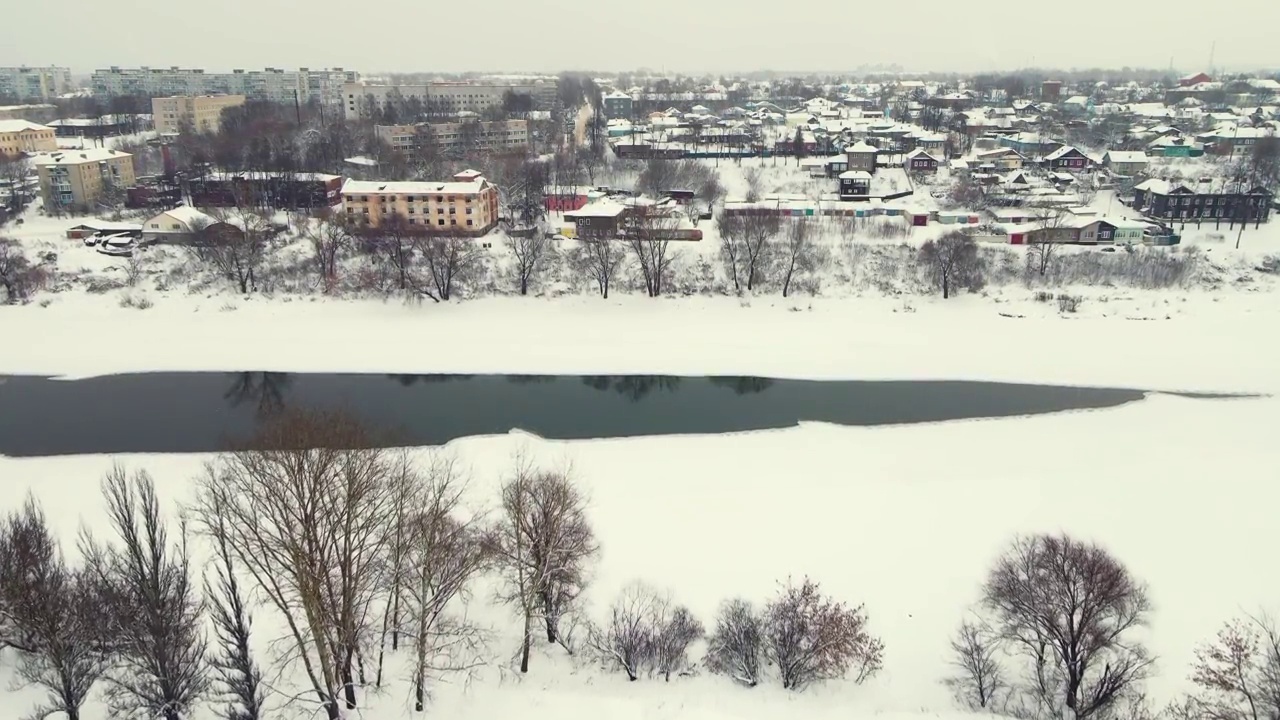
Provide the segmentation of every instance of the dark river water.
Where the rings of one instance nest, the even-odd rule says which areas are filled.
[[[229,439],[248,436],[260,420],[287,406],[340,407],[394,433],[401,443],[435,446],[465,436],[507,433],[515,428],[553,439],[605,438],[667,434],[705,434],[788,427],[807,420],[854,426],[903,424],[1024,415],[1116,406],[1144,398],[1141,390],[944,381],[812,381],[738,377],[307,374],[240,372],[236,373],[151,373],[116,375],[70,381],[31,376],[0,376],[0,454],[19,457],[99,453],[154,453],[209,452],[223,449]]]

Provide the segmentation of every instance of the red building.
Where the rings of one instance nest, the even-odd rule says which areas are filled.
[[[1180,78],[1178,82],[1180,87],[1187,87],[1196,85],[1203,83],[1211,82],[1211,77],[1202,71],[1197,73]]]
[[[578,210],[585,206],[588,201],[588,197],[586,188],[570,187],[568,188],[554,188],[547,191],[544,196],[544,206],[548,211],[557,212],[570,212]]]

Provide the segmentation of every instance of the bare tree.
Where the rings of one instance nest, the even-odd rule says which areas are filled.
[[[1013,652],[1029,661],[1031,669],[1026,691],[1030,704],[1041,712],[1083,720],[1103,713],[1145,679],[1153,661],[1145,647],[1134,637],[1147,622],[1150,609],[1146,588],[1103,548],[1064,536],[1039,535],[1018,538],[992,569],[983,588],[983,606],[993,614],[993,624]]]
[[[304,235],[310,243],[313,251],[313,259],[317,273],[326,286],[336,280],[338,259],[340,254],[350,249],[353,241],[353,234],[351,225],[343,215],[325,209],[304,225]]]
[[[1269,720],[1280,716],[1280,636],[1273,622],[1265,616],[1233,620],[1225,624],[1214,639],[1197,648],[1190,680],[1202,691],[1196,701],[1201,711],[1200,716],[1214,720]]]
[[[63,712],[69,720],[79,720],[80,709],[92,688],[107,668],[109,656],[100,627],[103,611],[100,594],[89,576],[67,567],[47,526],[43,512],[31,497],[21,510],[10,514],[0,532],[0,609],[2,613],[4,635],[0,647],[15,646],[22,651],[18,658],[17,677],[24,684],[39,687],[46,692],[46,702],[37,708],[32,717],[41,718]]]
[[[101,544],[86,534],[82,549],[89,570],[103,589],[110,607],[106,615],[116,635],[115,667],[107,675],[107,701],[114,715],[175,720],[188,715],[205,694],[209,685],[201,616],[202,606],[197,596],[186,548],[185,526],[179,542],[171,545],[152,479],[143,471],[130,478],[123,467],[117,465],[102,482],[110,522],[119,544]]]
[[[981,621],[966,620],[962,623],[950,643],[954,673],[944,681],[953,691],[957,699],[967,708],[974,711],[995,709],[1008,690],[998,655],[999,637]]]
[[[4,286],[7,302],[11,303],[23,300],[29,295],[33,269],[20,244],[15,240],[7,238],[0,238],[0,286]]]
[[[18,153],[10,154],[0,153],[0,181],[4,181],[10,190],[7,207],[0,208],[0,216],[7,214],[16,216],[25,208],[29,199],[27,195],[27,180],[30,173],[30,162],[24,154]]]
[[[257,277],[266,260],[275,231],[269,214],[256,207],[241,205],[231,209],[216,209],[209,211],[215,222],[196,229],[197,240],[191,245],[191,252],[197,261],[236,283],[241,294],[256,290]]]
[[[723,212],[717,219],[717,227],[721,240],[720,252],[722,260],[734,284],[735,290],[741,290],[744,284],[748,291],[753,290],[756,284],[762,281],[774,258],[773,241],[781,230],[780,220],[776,215],[763,213],[739,214],[729,215]]]
[[[583,239],[576,250],[573,260],[580,272],[595,281],[603,299],[607,299],[614,279],[623,265],[626,255],[626,247],[622,241],[612,237],[601,236]]]
[[[758,167],[752,167],[744,170],[743,175],[747,189],[743,200],[750,202],[758,202],[762,196],[764,184],[764,178],[762,169]]]
[[[509,246],[516,260],[513,270],[521,295],[527,295],[530,283],[538,273],[542,270],[549,255],[549,241],[543,233],[535,232],[523,237],[513,237],[508,239]]]
[[[237,579],[235,561],[229,548],[225,513],[219,513],[210,519],[214,524],[206,529],[215,549],[212,577],[205,576],[205,597],[208,604],[217,648],[210,658],[210,663],[220,685],[221,694],[227,703],[224,713],[225,720],[258,720],[262,717],[265,698],[262,671],[254,659],[250,646],[251,619],[248,607],[248,599]]]
[[[615,665],[626,673],[629,681],[636,681],[645,668],[652,664],[659,615],[663,612],[660,608],[666,601],[657,591],[643,583],[635,582],[625,587],[611,606],[609,618],[605,625],[591,630],[588,642],[605,663]]]
[[[786,231],[786,245],[781,248],[780,269],[783,281],[782,297],[788,297],[792,281],[799,274],[810,273],[818,269],[821,262],[821,251],[816,242],[816,229],[811,221],[805,218],[792,219]]]
[[[672,237],[679,224],[677,216],[656,210],[648,210],[637,215],[634,226],[629,232],[627,242],[635,257],[643,278],[648,297],[657,297],[661,295],[665,282],[670,276],[677,253],[671,247]]]
[[[476,521],[460,519],[458,510],[465,485],[453,457],[437,454],[432,460],[428,475],[418,490],[408,524],[405,589],[406,614],[411,627],[415,648],[412,676],[416,711],[423,712],[428,694],[427,681],[435,673],[469,670],[479,663],[480,630],[448,611],[455,600],[465,595],[469,582],[486,567],[487,555]]]
[[[723,604],[718,612],[715,628],[709,639],[709,646],[706,660],[709,667],[713,672],[725,675],[748,687],[754,687],[760,682],[765,629],[763,616],[747,600],[735,599]]]
[[[1028,235],[1027,261],[1029,267],[1035,270],[1039,276],[1044,277],[1062,244],[1059,240],[1060,229],[1067,223],[1067,212],[1056,212],[1042,219],[1039,228]]]
[[[929,275],[934,285],[943,292],[944,299],[949,298],[957,288],[964,288],[972,291],[981,288],[983,283],[982,264],[975,241],[963,232],[956,231],[947,234],[936,241],[931,240],[924,243],[918,254],[918,262]]]
[[[402,291],[417,286],[416,271],[419,246],[419,236],[408,224],[406,220],[398,215],[389,215],[375,228],[367,229],[364,233],[364,247],[380,260],[390,265],[396,273],[397,288]]]
[[[209,466],[201,479],[196,511],[206,530],[224,517],[229,553],[286,621],[292,643],[284,660],[300,660],[321,706],[331,720],[340,718],[339,698],[342,694],[349,709],[356,706],[353,666],[363,638],[370,634],[370,607],[384,584],[386,547],[394,521],[392,471],[388,451],[377,447],[376,436],[356,419],[342,413],[286,411],[263,424],[257,434]]]
[[[457,236],[434,236],[421,238],[420,245],[423,259],[429,273],[433,290],[423,291],[436,302],[451,300],[458,284],[473,280],[484,265],[485,255],[484,250],[476,240]]]
[[[28,498],[21,511],[10,513],[0,528],[0,650],[13,647],[28,653],[36,653],[37,641],[32,635],[33,614],[41,611],[42,598],[34,593],[35,585],[29,580],[51,574],[58,559],[58,548],[47,526],[44,514],[32,496]]]
[[[659,606],[655,626],[656,632],[653,639],[651,653],[654,670],[663,676],[664,681],[669,681],[672,673],[679,673],[685,670],[689,664],[687,654],[690,645],[705,636],[705,628],[686,606],[674,604],[669,598]]]
[[[764,655],[777,666],[784,689],[801,690],[811,683],[844,677],[852,668],[856,682],[861,683],[878,672],[882,665],[883,643],[868,632],[866,614],[861,606],[851,608],[843,603],[822,595],[817,583],[807,578],[798,586],[789,583],[764,610]]]
[[[23,683],[37,686],[46,692],[46,701],[34,710],[30,717],[42,719],[58,713],[65,714],[67,720],[79,720],[81,707],[110,664],[111,653],[100,637],[104,608],[93,579],[88,574],[69,569],[59,559],[48,574],[32,579],[33,594],[43,599],[42,611],[34,616],[30,629],[36,644],[35,652],[20,654],[16,675]]]
[[[513,473],[502,487],[502,514],[490,538],[491,551],[503,571],[504,587],[501,599],[519,609],[524,626],[520,657],[520,672],[527,672],[535,620],[542,619],[549,642],[558,642],[558,620],[574,603],[587,581],[588,564],[598,551],[594,534],[585,515],[586,499],[567,471],[537,470],[526,457],[517,456]]]

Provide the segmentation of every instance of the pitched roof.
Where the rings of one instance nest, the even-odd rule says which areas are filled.
[[[940,160],[922,148],[916,148],[906,154],[906,159],[913,159],[924,156],[937,162]]]
[[[1061,158],[1073,152],[1080,154],[1084,154],[1072,146],[1064,145],[1051,152],[1045,156],[1045,159],[1051,161]]]
[[[839,175],[839,179],[851,179],[872,180],[872,175],[868,172],[859,170],[845,171]]]
[[[879,152],[879,149],[863,141],[860,141],[852,145],[845,148],[846,153],[875,153]]]
[[[6,132],[4,133],[34,130],[49,130],[52,129],[46,126],[19,119],[0,119],[0,132]]]
[[[1105,155],[1105,159],[1110,162],[1119,163],[1147,163],[1148,159],[1145,153],[1141,151],[1127,151],[1109,150]]]

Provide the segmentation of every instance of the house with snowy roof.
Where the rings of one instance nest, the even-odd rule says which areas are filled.
[[[1114,174],[1124,176],[1132,176],[1143,172],[1147,167],[1149,160],[1145,152],[1139,151],[1129,151],[1109,150],[1104,155],[1102,164]]]
[[[936,173],[940,162],[939,158],[923,148],[916,148],[909,152],[905,155],[904,164],[905,168],[911,173],[931,174]]]
[[[1089,160],[1083,152],[1072,146],[1064,145],[1045,155],[1043,163],[1046,169],[1053,171],[1062,170],[1079,171],[1084,169],[1089,165]]]

